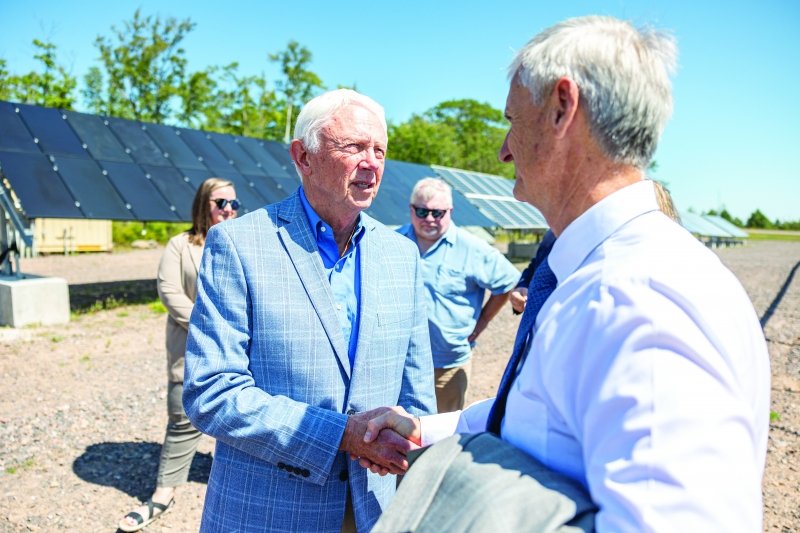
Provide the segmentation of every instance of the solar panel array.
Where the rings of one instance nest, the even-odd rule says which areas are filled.
[[[7,180],[23,214],[29,218],[49,218],[160,221],[191,221],[190,205],[197,187],[208,177],[217,176],[233,181],[244,213],[283,199],[300,185],[286,145],[278,142],[169,126],[0,101],[0,176]],[[389,160],[386,165],[381,191],[366,213],[388,225],[400,225],[409,222],[409,198],[414,184],[423,177],[441,177],[454,188],[454,218],[459,225],[512,229],[545,230],[548,226],[539,210],[513,198],[514,181],[497,176],[447,167],[425,165]],[[733,242],[746,238],[747,234],[722,218],[681,212],[682,224],[694,234],[718,241]]]
[[[300,185],[286,145],[278,142],[169,126],[0,101],[0,169],[18,198],[23,212],[29,218],[73,218],[155,221],[191,221],[190,205],[197,187],[208,177],[217,176],[233,181],[244,213],[283,199]],[[367,213],[386,224],[399,225],[409,221],[408,201],[417,179],[437,175],[429,166],[387,160],[381,192]],[[495,224],[457,192],[454,196],[461,224],[490,227]]]
[[[541,213],[531,205],[516,200],[513,196],[514,181],[488,174],[432,165],[432,167],[441,178],[462,194],[485,215],[492,220],[495,226],[505,229],[530,229],[543,230],[549,227]]]
[[[729,234],[734,238],[741,239],[748,238],[749,234],[727,220],[717,215],[710,215],[706,214],[702,217],[717,226]]]

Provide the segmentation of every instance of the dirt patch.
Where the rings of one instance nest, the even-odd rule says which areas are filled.
[[[68,325],[31,327],[17,330],[0,328],[0,488],[0,531],[113,531],[119,518],[153,491],[160,447],[166,423],[165,394],[164,315],[144,304],[76,314]],[[800,273],[795,274],[800,263],[800,243],[757,241],[743,247],[716,251],[743,283],[764,326],[769,345],[773,375],[772,407],[773,413],[764,486],[765,531],[800,531],[800,512],[797,501],[800,482]],[[67,278],[72,295],[89,294],[79,309],[91,308],[92,299],[101,301],[112,287],[145,285],[138,302],[156,298],[146,285],[154,280],[162,249],[116,253],[22,259],[22,270],[29,273]],[[476,351],[469,400],[493,395],[505,365],[519,319],[508,310],[503,310],[483,335]],[[145,531],[197,532],[211,460],[212,439],[204,437],[187,485],[179,489],[176,508]]]

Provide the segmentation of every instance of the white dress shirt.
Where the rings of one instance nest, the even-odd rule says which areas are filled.
[[[761,483],[766,455],[770,394],[770,370],[765,340],[752,304],[738,281],[704,245],[659,211],[651,182],[644,181],[615,192],[585,212],[561,233],[548,259],[559,285],[539,313],[529,354],[510,390],[501,436],[552,468],[584,483],[600,510],[596,520],[597,531],[762,531]],[[451,413],[422,418],[423,444],[431,443],[450,433],[484,431],[492,399],[468,407],[457,420]]]

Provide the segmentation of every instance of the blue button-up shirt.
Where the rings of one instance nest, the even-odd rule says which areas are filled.
[[[486,289],[494,295],[507,293],[514,288],[521,274],[500,252],[477,237],[451,223],[450,229],[421,256],[422,274],[426,296],[432,354],[435,368],[448,368],[463,365],[470,357],[472,347],[467,339],[474,329],[482,308]],[[412,225],[407,224],[396,230],[416,243],[416,236]]]
[[[344,338],[348,344],[348,355],[352,369],[354,364],[358,330],[360,321],[359,309],[360,291],[360,256],[358,252],[358,245],[364,234],[364,228],[359,217],[350,243],[342,256],[340,257],[333,230],[330,225],[323,221],[314,210],[308,201],[304,191],[301,186],[300,191],[300,199],[315,238],[326,273],[331,286]]]

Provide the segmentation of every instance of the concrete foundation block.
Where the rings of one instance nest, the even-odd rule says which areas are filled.
[[[54,277],[42,277],[31,275],[24,275],[20,278],[13,276],[0,276],[0,325],[5,325],[17,328],[32,324],[61,324],[69,322],[70,314],[68,285],[65,279]]]

